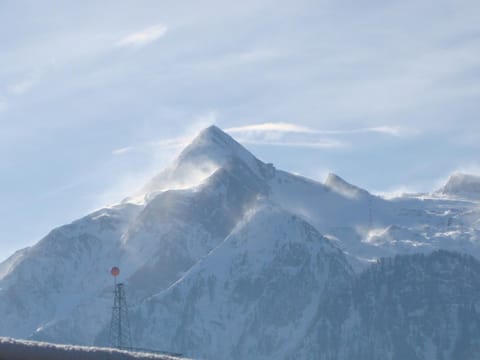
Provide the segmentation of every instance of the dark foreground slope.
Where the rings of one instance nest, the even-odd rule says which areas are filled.
[[[411,360],[450,359],[480,359],[480,262],[471,256],[444,251],[438,251],[428,255],[419,254],[383,259],[358,276],[349,288],[341,290],[327,298],[319,307],[316,319],[308,335],[291,358],[314,359],[349,359],[366,360],[407,359]]]
[[[129,352],[113,349],[66,345],[60,345],[41,342],[23,341],[6,338],[0,338],[0,359],[3,360],[97,360],[181,360],[180,358],[171,356]]]

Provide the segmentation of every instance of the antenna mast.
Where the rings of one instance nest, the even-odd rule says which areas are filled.
[[[117,283],[117,277],[120,273],[120,269],[115,266],[111,270],[111,274],[114,278],[114,302],[112,308],[112,314],[110,328],[110,345],[115,348],[128,350],[132,348],[130,332],[130,326],[128,316],[128,310],[126,300],[125,288],[123,283]]]

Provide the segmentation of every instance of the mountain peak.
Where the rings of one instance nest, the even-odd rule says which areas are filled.
[[[244,147],[217,126],[211,125],[200,132],[188,146],[181,152],[176,161],[176,166],[180,166],[185,163],[194,165],[200,162],[208,162],[213,164],[217,167],[221,167],[233,158],[236,158],[242,161],[255,172],[257,172],[262,163]]]
[[[217,170],[225,166],[232,161],[239,161],[257,175],[262,176],[262,167],[265,165],[245,148],[217,126],[211,125],[200,132],[168,168],[152,179],[141,191],[142,194],[154,193],[168,189],[181,188],[190,188],[201,183],[208,178]]]
[[[480,176],[462,173],[457,172],[451,175],[444,187],[440,190],[443,194],[452,195],[473,195],[480,196]]]
[[[217,125],[211,125],[200,131],[200,133],[196,136],[211,139],[216,139],[214,138],[220,139],[224,138],[222,139],[228,138],[232,140],[233,140],[230,136],[220,129]]]
[[[181,153],[177,161],[181,161],[190,156],[204,155],[209,156],[216,155],[220,152],[225,152],[229,154],[236,153],[249,152],[230,136],[215,125],[211,125],[201,131],[185,149]]]

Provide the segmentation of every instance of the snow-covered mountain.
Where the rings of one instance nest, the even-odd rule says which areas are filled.
[[[325,297],[325,301],[319,303],[318,310],[306,337],[301,340],[297,349],[287,356],[288,359],[329,359],[346,360],[350,359],[367,360],[401,359],[418,360],[453,359],[471,360],[480,359],[480,262],[471,256],[443,251],[437,251],[429,255],[419,254],[383,259],[358,276],[353,278],[351,284]]]
[[[148,347],[158,346],[179,349],[184,353],[205,358],[240,359],[267,359],[278,358],[292,350],[297,341],[305,336],[319,304],[328,290],[346,283],[353,272],[341,251],[324,238],[310,225],[296,216],[268,204],[257,204],[246,215],[227,238],[204,259],[194,266],[177,285],[145,301],[134,314],[134,331],[137,342],[142,342]]]
[[[104,343],[112,298],[112,282],[108,271],[113,264],[122,268],[121,278],[126,283],[137,347],[157,348],[207,358],[258,359],[281,358],[294,351],[306,354],[307,344],[298,351],[301,338],[309,336],[319,316],[319,306],[337,290],[351,286],[360,272],[380,257],[448,249],[480,256],[480,204],[475,196],[465,196],[476,190],[469,178],[458,187],[469,190],[460,196],[446,185],[443,191],[425,195],[411,195],[390,199],[374,195],[332,174],[322,183],[285,172],[259,160],[236,141],[213,125],[202,131],[171,165],[157,175],[138,192],[116,205],[96,211],[75,222],[55,229],[34,246],[19,251],[0,265],[0,335],[77,344]]]

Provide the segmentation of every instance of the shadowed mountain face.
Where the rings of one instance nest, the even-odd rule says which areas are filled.
[[[480,355],[480,263],[471,256],[443,251],[439,251],[427,256],[422,254],[383,259],[354,279],[350,286],[327,296],[325,301],[321,303],[314,323],[296,351],[290,355],[291,359],[396,359],[478,359]]]
[[[396,353],[407,346],[394,346],[387,329],[390,321],[407,315],[387,309],[386,318],[368,328],[369,321],[356,319],[352,308],[364,309],[363,301],[374,308],[364,310],[368,319],[395,302],[415,295],[419,301],[429,294],[398,291],[394,298],[380,302],[382,291],[370,288],[382,282],[370,274],[381,274],[382,265],[390,274],[403,257],[395,258],[394,263],[382,262],[358,277],[354,273],[365,269],[379,257],[416,253],[429,253],[439,248],[480,255],[480,206],[474,197],[451,195],[445,192],[386,199],[373,195],[331,173],[324,184],[287,173],[259,160],[224,132],[213,126],[202,131],[171,165],[145,185],[142,191],[114,206],[96,211],[75,222],[55,229],[33,247],[21,250],[0,265],[0,335],[77,344],[103,343],[106,337],[112,301],[112,281],[108,271],[113,264],[121,267],[121,279],[126,285],[137,346],[159,348],[206,358],[259,359],[282,358],[298,350],[300,359],[317,352],[315,330],[322,321],[329,327],[325,357],[340,351],[335,347],[351,335],[335,332],[352,326],[353,334],[366,332],[383,344],[381,348]],[[404,272],[410,269],[431,277],[433,286],[441,287],[442,281],[451,281],[456,292],[468,274],[457,270],[458,282],[422,265],[429,257],[405,257]],[[422,285],[413,277],[387,278],[403,288],[419,289]],[[321,311],[324,307],[353,318],[329,318]],[[452,289],[448,288],[435,299],[446,306]],[[437,349],[442,333],[437,337],[422,337]],[[468,266],[476,266],[476,260],[464,258]],[[410,325],[410,316],[399,322]],[[398,334],[409,334],[406,326]],[[455,321],[445,316],[438,321]],[[471,283],[473,291],[477,291],[477,283]]]

